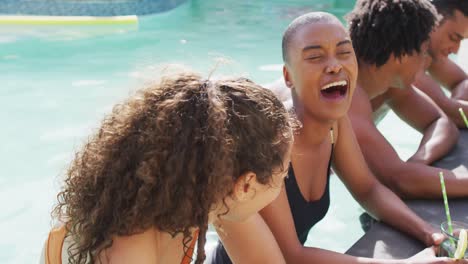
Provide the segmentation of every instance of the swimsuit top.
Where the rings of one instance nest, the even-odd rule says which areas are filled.
[[[298,186],[297,183],[292,165],[290,164],[288,175],[285,179],[285,187],[295,226],[297,237],[303,246],[311,228],[325,216],[329,208],[330,203],[329,186],[331,167],[331,163],[333,152],[333,142],[327,172],[327,182],[322,197],[317,200],[308,202],[302,195]],[[219,242],[208,262],[211,264],[233,264],[221,242]]]

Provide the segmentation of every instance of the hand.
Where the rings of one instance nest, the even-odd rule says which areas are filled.
[[[413,264],[447,264],[451,263],[456,264],[468,264],[468,260],[456,260],[445,257],[436,257],[436,253],[437,251],[436,247],[431,247],[427,248],[410,258],[404,263]]]
[[[444,241],[446,237],[441,233],[436,232],[431,234],[429,242],[431,243],[428,245],[438,246]]]
[[[439,230],[434,229],[431,225],[427,224],[424,229],[424,235],[421,239],[424,244],[429,247],[432,246],[438,246],[447,238],[441,233],[437,231]]]

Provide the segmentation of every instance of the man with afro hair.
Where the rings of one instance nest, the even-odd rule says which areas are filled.
[[[430,53],[432,60],[427,70],[427,74],[419,74],[414,85],[431,97],[446,114],[458,127],[462,128],[466,127],[460,114],[458,109],[461,108],[468,114],[468,74],[448,57],[449,54],[458,52],[462,40],[468,37],[468,0],[433,0],[432,3],[443,18],[430,37],[429,53]],[[452,93],[449,98],[440,87],[444,87]]]
[[[449,197],[468,197],[468,175],[455,173],[428,165],[443,157],[456,144],[458,137],[458,129],[427,95],[411,86],[416,76],[423,72],[429,61],[428,49],[430,35],[440,18],[433,5],[428,0],[358,0],[354,9],[348,14],[349,30],[359,64],[357,85],[349,113],[350,118],[363,154],[371,170],[382,182],[402,197],[409,198],[432,198],[441,197],[439,177],[439,172],[444,171]],[[389,107],[403,120],[423,134],[418,150],[406,162],[400,159],[396,151],[378,130],[375,123],[384,115]]]

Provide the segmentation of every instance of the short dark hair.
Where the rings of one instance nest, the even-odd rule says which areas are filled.
[[[323,12],[311,12],[300,16],[295,19],[289,24],[287,28],[283,34],[282,43],[282,51],[283,63],[287,63],[289,59],[288,51],[289,45],[292,39],[295,35],[299,29],[306,25],[319,22],[336,22],[341,23],[335,16],[329,13]]]
[[[422,44],[429,39],[430,33],[438,22],[439,17],[433,5],[428,0],[358,0],[354,8],[346,17],[349,24],[349,31],[357,57],[361,61],[378,66],[384,65],[392,54],[397,58],[407,54],[411,54],[415,51],[420,53],[420,48]]]
[[[439,13],[445,17],[449,17],[453,16],[455,11],[457,10],[463,13],[465,15],[463,16],[468,16],[468,1],[466,0],[432,0],[432,3],[436,8]]]

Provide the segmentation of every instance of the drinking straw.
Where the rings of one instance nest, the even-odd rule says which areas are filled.
[[[466,127],[468,128],[468,121],[466,116],[462,108],[460,108],[458,109],[464,121]]]
[[[455,244],[451,236],[453,236],[453,231],[451,217],[449,208],[448,201],[445,184],[444,180],[444,176],[443,172],[440,172],[439,174],[442,191],[445,208],[446,215],[447,219],[448,229],[450,235],[449,238],[451,242],[453,245]]]

